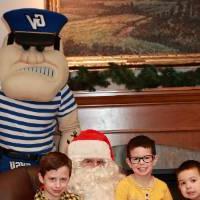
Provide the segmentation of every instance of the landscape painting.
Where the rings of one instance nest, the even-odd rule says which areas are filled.
[[[177,54],[195,54],[200,52],[200,0],[60,0],[60,6],[59,11],[68,17],[69,21],[62,31],[62,35],[64,42],[64,52],[66,56],[104,56],[127,55],[144,55]]]
[[[169,66],[199,66],[200,62],[200,9],[200,0],[46,0],[46,8],[53,11],[59,12],[67,16],[69,20],[61,32],[61,36],[64,42],[64,54],[67,56],[69,67],[76,67],[81,66],[98,68],[99,67],[108,67],[112,62],[120,65],[137,66],[145,65],[144,64]]]

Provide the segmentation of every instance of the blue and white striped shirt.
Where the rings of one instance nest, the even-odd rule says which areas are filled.
[[[55,131],[57,122],[57,118],[62,117],[66,115],[77,108],[77,105],[74,98],[72,93],[67,84],[56,96],[52,101],[46,102],[22,101],[16,100],[6,97],[2,91],[0,91],[0,146],[7,149],[11,149],[17,151],[31,153],[44,154],[52,151],[55,147],[54,143],[53,138]]]

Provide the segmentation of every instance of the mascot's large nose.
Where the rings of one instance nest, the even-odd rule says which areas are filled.
[[[28,50],[24,50],[21,55],[21,61],[29,64],[38,64],[44,62],[44,57],[43,52],[38,51],[35,47],[30,47]]]

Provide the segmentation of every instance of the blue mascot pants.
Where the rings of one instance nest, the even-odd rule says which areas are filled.
[[[33,154],[18,152],[14,151],[5,149],[0,147],[0,172],[4,172],[9,170],[23,166],[27,166],[38,165],[41,156],[35,155],[37,154]]]

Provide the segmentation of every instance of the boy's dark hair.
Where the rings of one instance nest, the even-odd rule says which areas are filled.
[[[150,148],[152,152],[153,155],[156,155],[156,148],[155,141],[146,136],[142,135],[138,135],[140,136],[137,136],[133,138],[129,141],[127,145],[127,149],[126,154],[127,152],[127,156],[128,158],[132,157],[130,155],[130,151],[135,148],[138,147]]]
[[[181,171],[182,173],[182,171],[194,168],[196,168],[199,172],[200,174],[200,162],[195,160],[186,160],[188,161],[184,161],[176,170],[176,176],[178,176]]]
[[[40,172],[43,177],[45,176],[46,172],[51,170],[55,170],[59,169],[59,168],[64,166],[68,167],[69,171],[69,176],[71,176],[72,165],[72,161],[63,153],[59,152],[51,152],[46,155],[43,156],[40,161]]]

